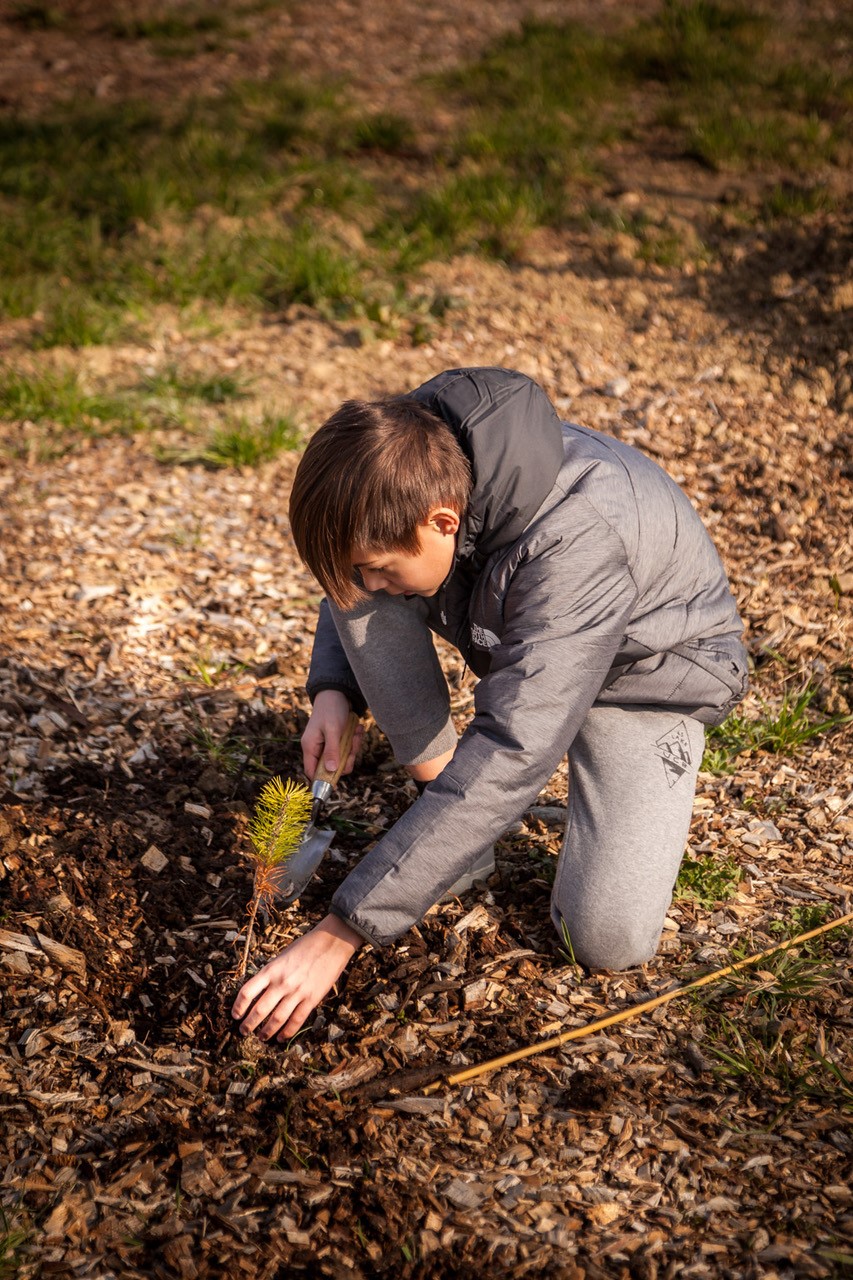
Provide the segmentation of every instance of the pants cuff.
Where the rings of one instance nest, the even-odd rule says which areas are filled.
[[[391,743],[397,760],[404,766],[421,764],[456,748],[458,735],[450,717],[440,726],[433,724],[402,735],[396,734]]]

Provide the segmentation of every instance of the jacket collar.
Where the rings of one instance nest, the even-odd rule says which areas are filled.
[[[562,427],[558,415],[544,391],[533,380],[515,371],[496,368],[463,368],[443,372],[410,393],[450,425],[471,464],[473,477],[471,498],[457,537],[457,560],[480,554],[483,558],[519,539],[551,490],[563,461]]]

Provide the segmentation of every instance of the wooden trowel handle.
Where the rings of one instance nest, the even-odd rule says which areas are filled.
[[[321,758],[315,773],[314,781],[327,781],[334,787],[338,782],[349,756],[355,731],[359,723],[359,718],[354,712],[350,712],[340,739],[339,750],[339,762],[336,770],[332,772],[325,768]]]

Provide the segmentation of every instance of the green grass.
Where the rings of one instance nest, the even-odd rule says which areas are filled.
[[[160,450],[161,461],[189,465],[200,464],[214,468],[235,467],[255,467],[273,459],[283,452],[298,449],[303,441],[301,433],[291,418],[266,412],[259,423],[244,417],[235,419],[212,433],[207,440],[179,450]]]
[[[242,738],[229,734],[218,736],[206,726],[199,724],[193,735],[193,743],[199,755],[206,761],[226,775],[233,776],[246,770],[246,766],[253,754],[253,748]],[[258,769],[252,769],[251,773],[256,773]]]
[[[833,1036],[832,998],[843,982],[843,975],[831,947],[853,936],[850,926],[844,926],[800,946],[769,956],[758,969],[746,968],[693,996],[693,1008],[706,1030],[703,1047],[716,1061],[717,1073],[745,1086],[777,1089],[782,1107],[775,1123],[802,1098],[818,1099],[847,1111],[853,1110],[853,1082],[840,1064],[844,1039]],[[795,910],[789,920],[776,922],[772,930],[783,937],[795,937],[825,922],[831,909],[825,904]],[[757,948],[750,942],[734,950],[732,960],[740,960]]]
[[[41,429],[34,442],[22,437],[15,450],[17,456],[34,452],[41,459],[61,455],[79,438],[123,434],[165,426],[179,426],[191,434],[199,430],[188,408],[193,402],[206,404],[215,410],[247,395],[243,382],[229,374],[183,373],[170,365],[133,386],[112,394],[88,392],[72,371],[44,370],[29,375],[0,367],[0,421],[32,424]],[[259,465],[284,451],[301,447],[302,435],[291,418],[265,411],[258,422],[244,416],[222,417],[220,426],[207,431],[206,437],[179,450],[160,451],[165,460],[200,463],[214,467]]]
[[[43,424],[46,429],[37,452],[43,456],[45,448],[50,453],[62,453],[73,439],[80,436],[101,436],[118,433],[125,434],[142,429],[147,424],[132,399],[123,396],[88,392],[82,388],[77,375],[72,372],[44,370],[29,375],[0,367],[0,420],[24,423]]]
[[[379,111],[357,119],[352,130],[352,140],[351,147],[354,152],[376,152],[387,155],[410,155],[417,147],[417,136],[411,121],[396,113],[385,111]]]
[[[191,372],[183,373],[173,364],[144,378],[139,386],[141,390],[155,397],[186,399],[193,399],[212,405],[221,405],[233,400],[245,398],[248,393],[244,381],[230,374],[218,373],[207,374]]]
[[[0,1280],[12,1280],[18,1273],[21,1262],[20,1252],[32,1235],[32,1228],[16,1225],[16,1216],[8,1214],[6,1208],[0,1205]]]
[[[318,214],[330,211],[348,215],[371,199],[370,183],[342,163],[350,142],[345,112],[329,89],[307,90],[286,79],[232,86],[218,99],[192,102],[169,110],[138,103],[71,105],[54,116],[0,121],[0,315],[42,315],[37,338],[41,345],[80,345],[112,336],[117,318],[131,309],[165,302],[180,306],[197,299],[279,309],[294,301],[316,306],[355,305],[361,299],[360,262],[326,230],[317,233]]]
[[[743,168],[767,178],[768,217],[798,217],[825,208],[825,188],[810,179],[816,167],[844,163],[853,113],[853,76],[771,22],[748,7],[711,0],[665,0],[654,14],[605,33],[590,24],[532,22],[494,43],[471,64],[425,82],[423,92],[454,123],[423,144],[419,122],[395,111],[363,112],[337,88],[301,83],[290,73],[227,84],[214,96],[169,102],[68,102],[36,116],[0,116],[0,318],[32,318],[33,345],[78,347],[144,331],[154,307],[204,303],[280,313],[296,302],[376,328],[373,316],[395,294],[404,332],[423,341],[423,318],[405,319],[406,282],[427,261],[466,251],[510,261],[520,256],[534,227],[572,224],[604,189],[613,145],[642,146],[664,133],[687,155],[716,168]],[[229,19],[201,3],[112,20],[121,37],[179,44],[229,35]],[[626,229],[639,240],[638,258],[662,268],[705,255],[701,234],[689,243],[677,228],[638,217]],[[48,4],[28,3],[17,7],[18,25],[51,26],[62,15]],[[607,228],[605,218],[589,213],[589,223]],[[249,3],[235,11],[238,17],[260,8]],[[794,171],[798,196],[785,186]]]
[[[811,740],[851,722],[852,717],[837,715],[822,718],[813,716],[811,706],[818,692],[817,687],[809,683],[798,690],[786,689],[777,708],[773,709],[761,698],[763,715],[751,719],[741,712],[732,713],[723,723],[710,729],[701,769],[718,774],[731,772],[736,768],[738,757],[759,751],[781,754],[794,754]]]
[[[730,855],[713,854],[697,857],[686,854],[682,861],[674,892],[676,898],[690,898],[705,908],[710,908],[735,896],[740,878],[740,869],[735,859]]]
[[[589,202],[580,217],[581,225],[602,230],[608,233],[628,235],[637,241],[636,255],[639,260],[667,267],[681,267],[688,261],[705,262],[710,255],[706,245],[688,227],[680,228],[664,215],[654,220],[645,212],[628,213],[597,199]]]
[[[808,184],[789,182],[781,182],[773,185],[763,197],[758,216],[762,223],[781,221],[793,221],[806,218],[817,213],[833,212],[837,206],[837,200],[829,189],[820,183]]]
[[[68,19],[59,6],[45,3],[41,0],[20,0],[12,5],[9,18],[12,23],[26,30],[37,31],[61,29],[69,25]]]

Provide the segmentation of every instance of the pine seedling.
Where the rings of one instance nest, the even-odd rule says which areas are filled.
[[[289,781],[285,784],[276,776],[263,787],[248,827],[251,850],[248,855],[255,866],[253,897],[250,906],[250,917],[240,975],[245,976],[256,916],[260,907],[272,901],[275,896],[275,883],[273,874],[298,848],[311,817],[313,798],[309,789],[302,784]]]

